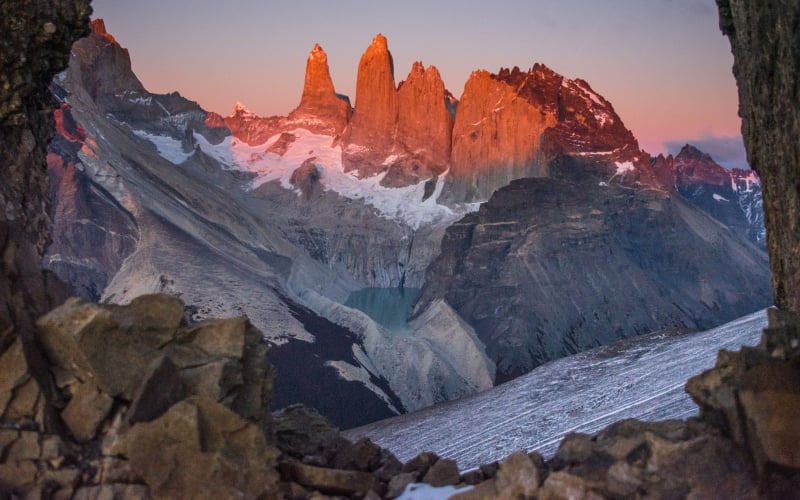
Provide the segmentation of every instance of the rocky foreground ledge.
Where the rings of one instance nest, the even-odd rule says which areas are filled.
[[[455,498],[721,498],[792,497],[800,490],[800,422],[794,413],[800,406],[800,333],[797,318],[773,310],[760,347],[720,353],[716,368],[690,380],[686,387],[702,409],[700,419],[648,423],[631,420],[619,422],[593,436],[578,434],[566,436],[554,458],[545,462],[538,453],[516,452],[502,461],[459,472],[454,461],[425,452],[405,464],[366,439],[351,444],[314,412],[295,405],[271,416],[268,411],[274,375],[264,360],[267,348],[260,334],[244,317],[187,324],[182,301],[166,295],[142,296],[126,306],[91,304],[75,297],[38,320],[34,342],[43,353],[52,384],[47,399],[39,382],[32,377],[20,338],[0,358],[0,457],[0,489],[7,498],[396,498],[412,483],[459,487]]]

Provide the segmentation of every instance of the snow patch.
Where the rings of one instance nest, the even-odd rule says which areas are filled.
[[[467,492],[473,489],[473,486],[467,486],[460,488],[452,486],[435,487],[424,483],[410,483],[404,490],[397,500],[446,500],[457,494]]]
[[[618,177],[623,177],[627,174],[635,171],[636,167],[630,160],[625,162],[615,162],[616,168],[615,172],[609,179],[606,184],[611,182],[614,178]]]
[[[616,150],[613,150],[609,151],[600,151],[586,152],[582,152],[574,153],[575,155],[580,156],[605,156],[613,154]]]
[[[325,366],[329,366],[335,369],[341,378],[347,381],[351,381],[358,382],[362,384],[379,397],[386,403],[390,410],[397,414],[401,414],[392,403],[391,399],[386,395],[384,391],[374,384],[371,380],[370,374],[364,367],[352,365],[344,361],[338,360],[334,360],[325,362]],[[353,346],[354,350],[358,350],[357,346]]]
[[[382,162],[382,165],[387,166],[394,164],[400,157],[399,155],[394,154],[389,156]]]
[[[616,166],[616,175],[624,175],[627,173],[633,172],[635,169],[635,167],[631,161],[625,162],[615,162]]]
[[[194,137],[202,151],[219,162],[226,168],[256,173],[256,177],[249,186],[251,190],[269,182],[279,182],[284,189],[296,190],[290,181],[292,173],[311,157],[321,174],[320,181],[326,190],[331,190],[346,198],[361,201],[376,208],[383,218],[403,221],[416,230],[423,225],[451,221],[464,214],[436,203],[444,184],[442,177],[438,180],[434,194],[424,201],[425,182],[400,188],[389,188],[379,185],[386,173],[359,179],[354,172],[344,172],[341,145],[333,146],[331,136],[314,134],[306,129],[299,128],[289,132],[297,137],[283,156],[268,152],[269,145],[277,140],[278,135],[271,137],[264,145],[252,146],[228,137],[216,146],[195,132]],[[346,149],[348,153],[367,151],[363,146],[351,145]],[[386,162],[397,160],[394,155],[387,158]]]
[[[729,200],[718,194],[714,193],[712,196],[715,201],[720,202],[729,202]]]
[[[247,109],[245,105],[237,101],[234,107],[233,113],[231,116],[239,115],[245,117],[255,117],[256,115],[248,109]]]
[[[139,137],[148,140],[157,148],[159,155],[176,165],[182,164],[193,153],[187,153],[183,151],[182,142],[169,136],[156,135],[140,130],[133,129],[133,133]]]
[[[147,105],[148,106],[152,104],[152,96],[144,97],[138,96],[140,97],[133,98],[129,98],[128,101],[135,104]]]

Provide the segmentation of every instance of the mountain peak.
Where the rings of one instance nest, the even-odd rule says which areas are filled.
[[[711,156],[692,145],[687,143],[681,149],[681,150],[675,159],[680,158],[690,160],[699,160],[711,162],[715,162],[714,161]]]
[[[308,59],[309,61],[314,60],[324,60],[327,65],[327,55],[323,48],[318,44],[320,43],[316,43],[312,49],[309,54]]]
[[[360,155],[352,156],[346,153],[343,157],[346,170],[358,169],[359,175],[366,176],[375,174],[386,169],[382,162],[391,152],[398,113],[398,108],[392,56],[388,48],[387,39],[379,33],[362,55],[359,63],[357,76],[355,106],[345,139],[345,145],[366,146],[372,151],[368,158]],[[357,147],[351,149],[355,151],[361,150]]]
[[[106,29],[104,19],[98,18],[90,21],[90,26],[93,32],[105,38],[112,43],[117,43],[115,39]]]
[[[306,128],[310,128],[317,133],[326,133],[337,135],[344,129],[350,114],[350,108],[349,104],[337,96],[330,74],[326,53],[319,44],[315,44],[308,56],[303,91],[300,104],[289,116],[289,120],[302,122]]]
[[[370,45],[371,49],[373,47],[384,50],[384,51],[388,51],[388,41],[386,37],[382,34],[378,33],[373,39]]]

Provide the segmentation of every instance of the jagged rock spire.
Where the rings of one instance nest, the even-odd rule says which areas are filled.
[[[337,96],[330,74],[327,59],[327,55],[319,44],[315,44],[307,59],[304,87],[300,105],[288,116],[289,120],[302,122],[304,126],[318,133],[330,133],[336,135],[342,132],[350,116],[350,107],[347,101]]]

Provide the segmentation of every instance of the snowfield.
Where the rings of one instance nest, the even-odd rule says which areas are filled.
[[[251,146],[230,136],[217,145],[210,144],[200,133],[193,135],[201,150],[227,168],[249,171],[257,175],[249,188],[255,189],[267,182],[279,182],[283,188],[299,192],[290,182],[292,173],[311,157],[321,174],[320,181],[326,190],[331,190],[346,198],[361,201],[376,208],[382,217],[403,221],[415,230],[421,226],[452,221],[465,213],[457,213],[436,202],[443,188],[445,174],[439,178],[433,195],[422,202],[425,182],[401,188],[389,188],[379,185],[386,173],[359,179],[354,172],[344,172],[341,146],[331,144],[332,140],[330,136],[314,134],[307,130],[299,128],[288,132],[296,137],[283,156],[267,151],[280,138],[279,134],[272,137],[263,145]],[[384,164],[391,164],[398,158],[394,155],[386,158]]]
[[[719,349],[738,350],[742,345],[757,345],[766,322],[766,311],[760,311],[717,328],[703,332],[680,335],[657,333],[623,341],[614,345],[599,348],[545,364],[528,374],[480,394],[347,431],[344,436],[354,440],[365,436],[396,454],[401,461],[407,461],[423,451],[432,451],[442,456],[455,459],[462,471],[502,458],[516,450],[537,450],[548,457],[554,453],[563,435],[572,432],[594,433],[620,419],[635,418],[644,420],[683,419],[697,414],[697,408],[683,389],[687,379],[713,366]]]

